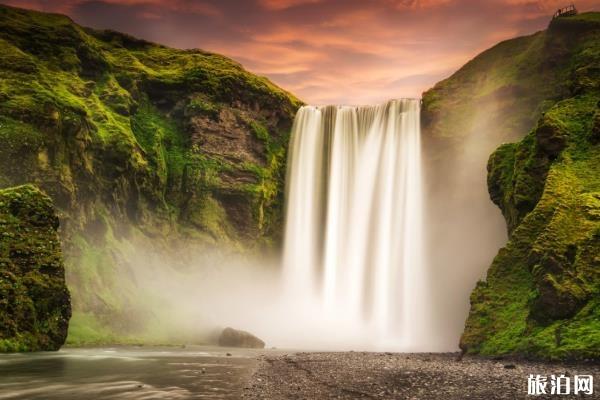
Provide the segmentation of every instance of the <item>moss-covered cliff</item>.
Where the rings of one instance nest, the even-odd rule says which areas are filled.
[[[598,84],[600,13],[585,13],[576,16],[559,18],[551,21],[548,28],[532,35],[504,41],[477,56],[449,78],[437,84],[423,95],[422,122],[427,191],[428,253],[433,268],[432,295],[438,297],[439,310],[435,310],[434,321],[451,334],[464,329],[462,346],[470,351],[488,354],[518,353],[524,354],[529,331],[518,331],[523,337],[518,352],[516,336],[511,336],[504,347],[494,345],[491,336],[497,340],[507,334],[506,326],[495,322],[497,318],[505,323],[519,312],[526,316],[530,309],[522,291],[519,300],[509,301],[514,294],[506,292],[515,270],[509,269],[503,248],[489,272],[487,297],[481,297],[480,283],[471,300],[471,314],[466,329],[455,318],[457,310],[470,305],[462,303],[462,294],[481,278],[481,272],[507,240],[502,231],[506,224],[511,235],[507,249],[514,245],[516,232],[533,232],[520,226],[542,197],[551,165],[561,159],[567,137],[576,133],[552,134],[556,125],[561,133],[577,116],[562,113],[558,121],[558,107],[566,107],[564,101],[577,99],[577,105],[584,96],[595,96]],[[491,158],[487,194],[485,167],[490,153],[503,143],[522,139],[523,143],[502,146]],[[512,261],[519,259],[522,266],[532,262],[524,251]],[[504,298],[503,306],[490,307],[494,295]],[[499,218],[498,211],[489,201],[490,194],[495,204],[500,204],[505,221]],[[502,190],[505,180],[513,180],[514,190]],[[523,278],[533,289],[534,279],[530,276]],[[580,147],[581,155],[591,157],[586,147]],[[545,152],[534,151],[539,140]],[[486,310],[485,317],[475,312],[480,308]],[[534,127],[539,134],[527,135]],[[541,351],[530,352],[541,357]],[[537,232],[527,240],[533,241]]]
[[[58,350],[65,341],[71,309],[69,292],[65,282],[65,271],[62,258],[60,243],[57,232],[59,221],[51,201],[48,197],[33,186],[27,185],[0,191],[0,352],[13,351]]]
[[[569,98],[586,89],[596,78],[594,74],[598,67],[598,13],[583,13],[576,16],[559,18],[552,21],[550,15],[548,28],[535,34],[504,41],[478,55],[450,77],[440,82],[423,94],[422,116],[424,163],[426,189],[427,253],[432,266],[432,295],[437,306],[432,320],[454,340],[464,329],[462,318],[457,318],[457,311],[469,312],[469,304],[464,295],[485,275],[485,270],[507,239],[504,219],[489,197],[486,187],[486,166],[489,155],[502,143],[521,140],[536,124],[541,115],[562,100]],[[514,219],[529,211],[534,204],[525,204],[527,199],[520,199],[516,210],[507,213],[510,226]],[[538,179],[522,180],[519,185],[532,185],[531,190],[538,191],[545,185],[542,177]]]
[[[506,354],[540,358],[600,358],[600,13],[589,13],[578,16],[553,20],[546,34],[563,37],[564,56],[556,62],[566,65],[561,80],[560,97],[551,99],[554,104],[542,114],[532,131],[521,142],[502,145],[491,156],[488,163],[488,187],[491,198],[501,209],[507,223],[509,238],[507,245],[500,250],[488,272],[486,280],[478,283],[471,296],[471,309],[461,341],[461,348],[467,352],[488,355]]]
[[[597,67],[596,51],[597,47],[598,13],[586,13],[571,17],[565,17],[553,20],[547,29],[534,34],[504,41],[478,55],[450,77],[440,82],[423,94],[423,128],[428,137],[459,145],[470,135],[480,135],[504,141],[521,139],[524,132],[529,131],[543,112],[562,99],[571,96],[574,91],[582,90],[589,83],[590,75]]]
[[[84,324],[126,330],[131,321],[129,310],[136,290],[128,265],[120,253],[125,243],[135,238],[172,251],[182,243],[200,246],[224,245],[241,251],[276,244],[281,233],[282,204],[286,146],[293,117],[300,101],[263,78],[249,73],[238,64],[222,56],[198,50],[175,50],[111,31],[96,31],[78,26],[67,17],[0,6],[0,188],[32,182],[49,194],[61,212],[62,235],[67,263],[67,277],[73,296],[76,332],[89,332]]]

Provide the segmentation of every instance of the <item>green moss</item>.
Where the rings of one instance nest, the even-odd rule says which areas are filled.
[[[27,185],[0,191],[0,351],[18,351],[57,350],[65,341],[71,310],[70,297],[65,282],[65,273],[57,234],[58,222],[51,200],[34,186]]]
[[[75,312],[71,320],[69,332],[65,346],[79,347],[84,346],[119,345],[171,345],[178,342],[169,337],[168,332],[163,324],[155,323],[147,327],[144,332],[138,332],[131,334],[116,333],[114,329],[107,325],[105,321],[101,321],[92,313]],[[181,336],[177,339],[181,340]]]
[[[202,200],[195,203],[195,207],[190,208],[190,214],[188,217],[191,222],[199,227],[203,231],[208,233],[217,241],[226,242],[232,235],[233,228],[230,225],[225,211],[219,202],[218,202],[211,196],[207,194]]]
[[[579,91],[598,86],[597,66],[600,61],[600,35],[597,23],[600,13],[593,12],[553,20],[548,30],[502,42],[480,54],[451,76],[424,93],[422,111],[424,132],[430,137],[437,139],[449,138],[460,147],[461,139],[481,134],[500,142],[520,139],[523,132],[527,132],[541,115],[559,100]]]
[[[144,151],[150,165],[156,172],[165,188],[171,184],[180,181],[186,164],[189,160],[186,140],[181,127],[174,121],[166,117],[149,102],[144,98],[131,121],[132,129],[138,143]]]
[[[250,125],[253,132],[258,139],[264,142],[268,142],[270,138],[270,135],[267,129],[264,125],[256,121],[250,121]]]
[[[600,77],[597,66],[600,62],[600,12],[554,19],[545,31],[503,42],[480,54],[449,78],[437,84],[423,95],[422,113],[426,156],[442,171],[462,156],[472,162],[478,156],[467,152],[490,144],[519,140],[498,147],[488,160],[488,188],[492,201],[501,209],[507,224],[509,240],[493,261],[485,281],[478,284],[471,295],[471,309],[461,341],[461,347],[470,352],[488,355],[511,354],[542,358],[598,358],[597,339],[591,332],[597,323],[592,316],[596,315],[598,291],[597,258],[589,254],[599,254],[596,194],[598,190],[598,127],[597,123]]]
[[[197,98],[192,98],[186,107],[186,114],[191,115],[206,115],[214,119],[217,119],[220,109],[219,105],[213,103],[199,97],[195,97]]]
[[[69,332],[66,341],[66,345],[70,346],[95,345],[114,343],[119,342],[113,331],[106,326],[106,324],[100,323],[94,315],[90,313],[76,312],[71,319]]]
[[[600,357],[598,328],[600,323],[600,278],[598,274],[600,247],[599,193],[600,189],[600,148],[592,140],[591,131],[600,93],[593,90],[559,102],[543,116],[535,129],[519,143],[500,147],[490,158],[488,180],[492,199],[503,209],[511,234],[509,243],[498,255],[489,270],[485,284],[478,285],[471,297],[471,310],[461,341],[461,347],[469,352],[488,355],[507,354],[550,359],[595,359]],[[554,135],[559,135],[560,146],[555,146]],[[526,201],[527,207],[519,208]]]
[[[95,322],[85,318],[75,320],[73,342],[82,343],[88,334],[93,342],[109,332],[122,339],[136,329],[141,336],[146,325],[123,318],[136,300],[144,296],[129,277],[124,258],[133,236],[154,240],[154,245],[168,250],[170,239],[188,241],[196,245],[226,245],[237,251],[254,251],[256,244],[276,244],[281,234],[285,150],[292,120],[300,101],[265,78],[251,74],[229,58],[199,50],[176,50],[111,31],[98,31],[80,27],[67,17],[0,6],[0,137],[0,188],[31,182],[38,184],[54,201],[63,217],[62,238],[66,258],[67,276],[73,295],[73,306],[77,315],[96,315]]]

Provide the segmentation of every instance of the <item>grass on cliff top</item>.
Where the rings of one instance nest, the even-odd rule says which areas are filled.
[[[290,103],[292,107],[298,107],[301,102],[291,94],[275,85],[266,78],[248,72],[238,63],[224,56],[200,50],[179,50],[166,47],[112,31],[99,31],[79,26],[66,16],[21,9],[0,5],[0,38],[11,43],[53,66],[59,69],[86,74],[97,72],[101,73],[109,69],[118,70],[126,74],[155,77],[166,81],[195,84],[200,80],[204,89],[211,87],[217,91],[230,90],[237,85],[250,93],[254,92],[282,101]]]
[[[99,32],[79,27],[67,17],[18,9],[0,5],[0,48],[3,54],[0,67],[0,113],[39,121],[41,117],[52,121],[53,114],[70,112],[91,118],[99,135],[104,138],[116,137],[130,144],[134,141],[127,117],[134,102],[128,92],[141,84],[150,92],[161,89],[168,92],[170,86],[181,93],[196,90],[207,94],[215,102],[231,97],[247,97],[247,101],[283,106],[291,113],[301,104],[299,100],[266,79],[247,72],[241,65],[225,57],[199,50],[177,50],[139,40],[114,32]]]

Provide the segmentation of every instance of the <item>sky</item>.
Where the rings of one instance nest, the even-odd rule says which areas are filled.
[[[393,98],[420,97],[421,93],[452,73],[480,52],[505,39],[536,32],[546,27],[556,9],[569,4],[569,0],[227,0],[0,0],[8,5],[66,14],[81,25],[102,29],[113,29],[176,48],[198,48],[226,55],[238,61],[248,70],[268,78],[309,104],[374,104]],[[580,11],[600,10],[600,0],[582,0],[574,2]]]

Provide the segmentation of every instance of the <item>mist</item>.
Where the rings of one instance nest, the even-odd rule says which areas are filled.
[[[216,344],[218,336],[223,328],[228,327],[249,331],[266,342],[266,347],[313,350],[381,350],[396,346],[392,343],[387,346],[376,345],[372,340],[373,332],[369,326],[358,330],[353,319],[346,318],[341,312],[338,317],[332,317],[315,298],[308,295],[300,296],[297,291],[290,291],[281,278],[282,270],[280,257],[234,252],[224,247],[213,249],[208,252],[206,248],[189,248],[173,253],[154,248],[145,243],[133,243],[123,255],[138,292],[129,308],[130,317],[145,316],[140,331],[131,332],[136,337],[153,343],[188,344]]]
[[[467,120],[468,131],[462,135],[455,131],[453,141],[429,137],[423,148],[425,179],[425,243],[427,262],[431,275],[431,300],[433,304],[432,319],[439,334],[440,346],[449,351],[456,351],[469,309],[469,296],[478,280],[485,279],[486,272],[500,248],[506,244],[507,238],[506,223],[499,208],[491,201],[487,188],[487,164],[489,157],[500,144],[516,140],[526,134],[525,129],[503,130],[496,118],[501,115],[510,115],[510,110],[502,109],[510,101],[504,95],[500,100],[490,95],[485,102],[481,102]]]
[[[423,215],[422,241],[403,250],[399,246],[403,233],[399,230],[390,243],[392,254],[405,252],[417,245],[422,247],[422,259],[406,268],[421,268],[419,286],[393,286],[390,321],[406,331],[420,332],[410,346],[397,335],[382,335],[381,327],[366,318],[358,319],[347,302],[336,303],[334,311],[324,305],[318,282],[302,282],[302,274],[285,278],[284,254],[244,250],[226,245],[178,243],[169,248],[154,246],[150,238],[139,235],[120,248],[122,262],[121,279],[131,280],[132,291],[125,318],[142,321],[136,328],[127,332],[130,336],[153,342],[215,344],[222,329],[228,327],[249,331],[265,341],[268,347],[314,350],[435,351],[456,351],[469,309],[469,296],[477,281],[482,279],[498,250],[506,241],[506,226],[500,211],[489,199],[486,180],[486,164],[489,156],[500,143],[512,138],[496,134],[490,116],[498,112],[496,103],[491,102],[470,117],[471,131],[452,143],[428,136],[427,130],[422,133],[422,195],[418,196]],[[321,267],[307,260],[296,259],[296,268],[317,271]],[[315,214],[315,232],[325,229],[326,219]],[[365,270],[368,274],[377,272],[372,258]],[[390,285],[402,276],[391,274],[386,279]],[[345,261],[338,261],[337,269],[344,271]],[[375,231],[370,228],[364,233],[373,236]],[[408,213],[421,212],[411,208]]]

